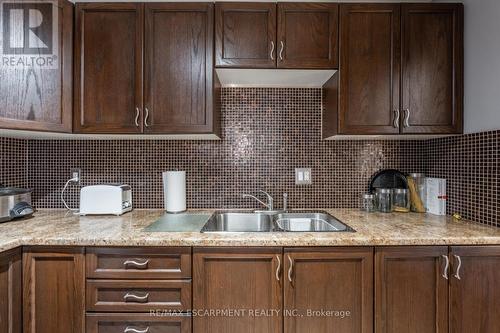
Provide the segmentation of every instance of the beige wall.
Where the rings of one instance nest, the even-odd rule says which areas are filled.
[[[500,0],[463,0],[465,8],[465,131],[469,133],[500,129]],[[457,2],[441,0],[440,2]]]

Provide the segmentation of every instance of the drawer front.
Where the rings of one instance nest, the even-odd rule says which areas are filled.
[[[163,248],[108,248],[97,247],[93,248],[87,248],[86,261],[86,273],[88,278],[108,279],[178,279],[191,277],[191,250],[189,247]]]
[[[86,295],[86,303],[87,311],[100,312],[149,312],[155,310],[166,310],[191,311],[191,280],[166,280],[162,281],[140,280],[135,281],[123,280],[87,280]]]
[[[154,317],[144,314],[87,314],[86,319],[86,333],[191,333],[191,317],[188,315]]]

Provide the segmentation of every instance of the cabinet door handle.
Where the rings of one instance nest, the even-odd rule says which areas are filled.
[[[281,261],[279,255],[276,255],[276,258],[278,262],[278,265],[275,273],[277,281],[280,281],[280,277],[279,275],[281,268]]]
[[[462,265],[461,257],[457,255],[454,255],[454,256],[457,260],[458,261],[458,265],[455,273],[454,276],[456,279],[461,280],[460,274],[460,270]]]
[[[144,296],[140,296],[130,293],[126,293],[123,298],[125,302],[148,302],[149,294],[150,293],[146,293]]]
[[[274,41],[271,41],[271,47],[270,56],[271,60],[274,60],[274,50],[275,48]]]
[[[127,333],[147,333],[149,331],[149,327],[146,327],[146,328],[142,330],[131,327],[126,327],[124,331],[122,332]]]
[[[284,46],[284,42],[282,41],[280,41],[280,47],[279,56],[280,60],[283,60],[283,54]]]
[[[444,278],[447,280],[448,280],[448,275],[449,263],[449,259],[447,255],[442,255],[442,257],[443,257],[445,261],[445,265],[444,270],[442,276]]]
[[[144,123],[146,127],[149,127],[148,121],[149,117],[149,112],[148,108],[145,108],[145,114],[146,112],[145,116]]]
[[[123,265],[127,267],[128,266],[134,266],[134,268],[147,268],[148,262],[149,264],[149,259],[147,259],[141,262],[138,260],[144,260],[142,259],[135,259],[133,260],[131,259],[124,261]]]
[[[409,128],[410,126],[409,122],[410,116],[410,109],[404,109],[405,114],[404,125],[405,128]]]
[[[399,128],[400,112],[400,110],[399,109],[395,109],[394,112],[394,118],[393,127],[395,128]]]
[[[291,259],[290,255],[287,255],[290,265],[288,272],[288,279],[291,284],[292,282],[293,265],[294,263],[292,259]]]
[[[135,123],[136,127],[139,127],[139,123],[138,122],[140,114],[140,110],[137,106],[136,108],[136,112]]]

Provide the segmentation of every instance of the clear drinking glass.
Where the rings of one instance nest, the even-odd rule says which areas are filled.
[[[410,210],[410,199],[409,190],[407,189],[394,189],[393,192],[393,199],[392,201],[393,211],[400,212],[409,212]]]
[[[377,207],[378,211],[385,213],[389,213],[392,212],[392,189],[377,189],[376,192]]]
[[[376,204],[375,195],[374,195],[370,193],[366,193],[362,195],[361,206],[361,210],[365,212],[375,212],[376,210]]]

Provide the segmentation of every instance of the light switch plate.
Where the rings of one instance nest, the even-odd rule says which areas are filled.
[[[311,168],[296,168],[295,171],[295,184],[298,185],[308,185],[312,184],[312,177]]]

